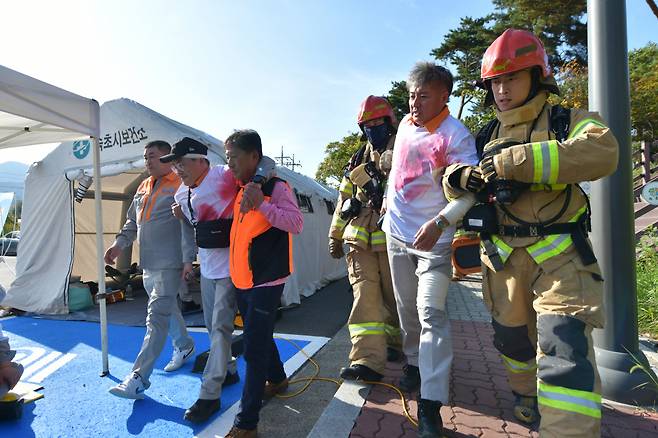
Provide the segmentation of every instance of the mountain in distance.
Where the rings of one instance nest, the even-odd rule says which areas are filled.
[[[13,161],[8,161],[0,164],[0,192],[15,192],[18,199],[23,199],[24,185],[26,173],[29,167],[27,164]]]

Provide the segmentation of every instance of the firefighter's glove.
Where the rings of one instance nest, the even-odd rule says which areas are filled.
[[[387,174],[390,172],[392,165],[393,151],[391,150],[385,150],[381,155],[379,161],[379,167],[381,171],[385,174]]]
[[[371,179],[370,174],[369,176],[365,169],[366,164],[362,164],[357,166],[350,172],[349,179],[355,184],[359,187],[364,187]]]
[[[498,178],[498,175],[494,165],[494,156],[488,156],[481,161],[479,165],[479,169],[484,182],[488,183]]]
[[[462,168],[459,184],[461,188],[470,192],[477,193],[483,188],[485,183],[480,170],[479,166],[470,166]]]
[[[328,246],[329,252],[332,258],[337,259],[341,259],[344,255],[343,244],[342,240],[337,239],[332,237],[330,237]]]

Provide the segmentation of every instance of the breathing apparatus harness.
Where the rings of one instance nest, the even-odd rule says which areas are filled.
[[[544,222],[528,222],[511,213],[507,206],[514,203],[523,192],[529,188],[531,184],[510,180],[501,180],[497,179],[486,184],[485,188],[477,194],[478,203],[466,213],[463,219],[463,226],[466,231],[479,231],[484,250],[496,271],[504,269],[503,262],[492,239],[492,235],[520,237],[541,237],[560,234],[570,234],[576,249],[584,265],[588,265],[596,262],[596,258],[586,239],[591,229],[591,211],[588,197],[578,184],[568,184],[565,190],[565,201],[558,213]],[[485,146],[494,133],[499,131],[500,122],[496,118],[482,128],[476,135],[476,147],[479,159],[500,153],[504,148],[523,143],[509,141],[501,143],[486,151]],[[557,105],[552,107],[549,116],[549,130],[555,134],[555,138],[561,142],[568,138],[570,119],[570,109]],[[585,197],[587,205],[586,211],[575,222],[557,223],[567,209],[572,195],[572,185],[576,186]],[[498,223],[495,204],[499,206],[504,213],[519,225],[503,225]],[[530,128],[530,133],[534,130],[538,117]]]
[[[363,145],[352,158],[345,171],[345,177],[352,182],[352,196],[344,201],[341,207],[340,217],[344,220],[348,220],[359,215],[364,204],[357,197],[357,187],[361,189],[374,209],[378,212],[381,208],[383,200],[385,180],[383,173],[379,170],[369,155],[363,163],[367,145]],[[358,172],[358,175],[353,175],[353,170],[362,167],[363,172]]]

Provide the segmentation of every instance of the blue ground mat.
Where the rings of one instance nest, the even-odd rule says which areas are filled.
[[[147,399],[135,401],[118,398],[108,393],[108,389],[122,380],[130,371],[143,339],[145,328],[109,325],[110,376],[103,378],[98,375],[101,370],[100,332],[98,323],[39,319],[22,317],[2,320],[3,329],[9,337],[12,348],[17,350],[17,358],[25,367],[24,381],[38,383],[44,386],[44,398],[25,405],[22,419],[12,422],[0,422],[0,437],[93,437],[156,436],[160,438],[193,436],[202,431],[208,424],[194,425],[183,420],[184,410],[196,401],[200,386],[200,374],[191,373],[193,360],[188,361],[181,370],[171,373],[164,373],[163,368],[171,357],[172,347],[168,340],[151,377],[151,387],[146,391]],[[277,344],[288,373],[292,362],[299,362],[298,348],[291,343],[278,339]],[[242,382],[224,388],[222,398],[222,413],[239,401],[242,389]],[[189,332],[194,339],[199,353],[209,349],[208,332]],[[290,336],[303,349],[310,341]],[[239,357],[238,368],[240,376],[244,378],[245,364]]]

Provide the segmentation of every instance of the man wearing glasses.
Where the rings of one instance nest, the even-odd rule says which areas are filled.
[[[235,361],[231,356],[233,323],[237,307],[229,272],[229,239],[235,198],[238,191],[238,182],[226,166],[211,166],[207,158],[207,146],[186,136],[173,146],[172,153],[161,158],[161,162],[172,162],[176,173],[183,182],[175,196],[174,214],[183,217],[194,225],[196,245],[199,249],[199,259],[201,270],[201,288],[204,317],[211,341],[210,353],[204,371],[199,398],[185,413],[185,420],[202,423],[221,408],[220,397],[222,385],[235,382],[239,379],[236,369]],[[192,274],[192,262],[184,264],[183,271],[184,275]],[[266,157],[264,161],[270,163],[268,173],[274,172],[274,162]]]

